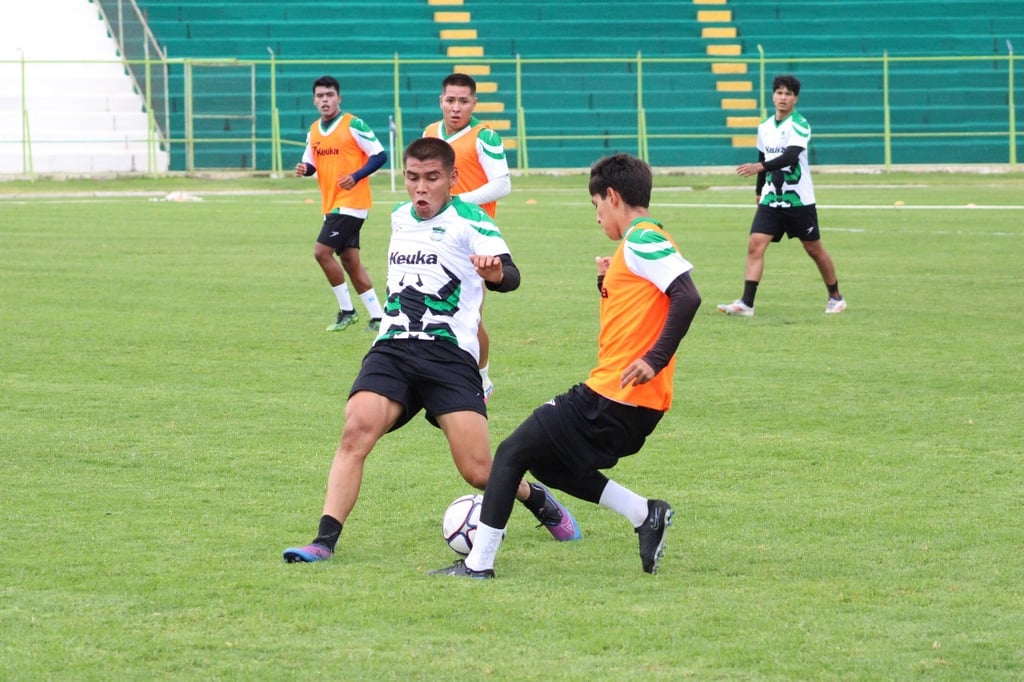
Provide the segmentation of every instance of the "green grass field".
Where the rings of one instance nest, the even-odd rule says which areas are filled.
[[[582,543],[556,544],[517,506],[493,581],[468,583],[424,575],[452,559],[438,532],[444,506],[465,491],[440,434],[421,419],[382,440],[369,460],[364,488],[332,562],[286,566],[280,551],[312,539],[349,386],[372,337],[355,329],[327,335],[335,304],[311,253],[319,221],[315,183],[296,179],[72,181],[0,184],[0,679],[167,679],[526,680],[1018,680],[1024,673],[1024,485],[1021,472],[1024,412],[1024,175],[846,175],[818,173],[819,215],[850,308],[840,316],[824,316],[825,292],[812,262],[795,241],[770,247],[755,319],[729,319],[714,308],[740,294],[747,228],[754,209],[751,181],[728,176],[658,175],[652,213],[668,227],[691,263],[704,303],[680,348],[674,406],[644,450],[612,472],[625,486],[672,502],[678,513],[658,576],[641,573],[634,534],[622,518],[600,507],[569,501],[584,530]],[[586,376],[594,361],[598,310],[593,259],[614,249],[596,224],[583,176],[518,178],[498,217],[524,276],[519,292],[488,296],[486,319],[492,338],[492,439],[494,446],[536,406]],[[363,231],[364,258],[382,294],[389,209],[399,198],[383,176],[374,179],[378,204]],[[175,189],[202,195],[202,202],[158,201]]]

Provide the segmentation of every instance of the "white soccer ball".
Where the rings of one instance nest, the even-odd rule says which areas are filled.
[[[482,494],[466,494],[455,499],[447,508],[442,518],[442,536],[449,546],[457,553],[464,556],[468,555],[472,548],[479,520],[483,498]]]

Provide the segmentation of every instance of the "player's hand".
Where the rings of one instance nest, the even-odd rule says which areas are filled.
[[[347,190],[351,190],[356,184],[356,182],[352,175],[347,175],[338,180],[338,186],[343,189]]]
[[[647,383],[655,376],[654,370],[643,359],[637,359],[630,364],[623,373],[620,380],[620,387],[623,388],[630,384],[636,386]]]
[[[748,163],[740,165],[736,170],[737,174],[745,177],[757,174],[763,171],[763,167],[760,162],[755,163]]]
[[[306,165],[304,162],[300,162],[295,165],[294,171],[295,175],[299,177],[304,177],[306,173]]]
[[[611,258],[598,256],[594,258],[598,269],[598,276],[604,276],[607,272],[610,266]]]
[[[504,274],[501,259],[496,256],[474,255],[469,255],[469,258],[480,277],[487,281],[498,285],[503,280]]]

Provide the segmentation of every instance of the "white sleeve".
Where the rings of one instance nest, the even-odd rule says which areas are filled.
[[[680,254],[672,242],[654,230],[645,230],[630,233],[627,237],[623,255],[628,269],[636,275],[653,283],[663,293],[675,279],[693,269],[693,265]]]
[[[463,193],[459,195],[462,200],[480,205],[500,199],[510,194],[511,190],[511,185],[510,176],[508,174],[492,179],[480,187],[468,192]]]
[[[307,132],[306,141],[306,146],[302,158],[302,162],[309,165],[315,166],[314,158],[312,150],[310,143],[310,136]]]
[[[510,194],[511,190],[511,182],[509,169],[502,140],[496,132],[488,128],[484,128],[479,132],[476,142],[477,159],[488,179],[484,185],[473,190],[459,195],[462,200],[478,204],[483,204],[498,200]]]

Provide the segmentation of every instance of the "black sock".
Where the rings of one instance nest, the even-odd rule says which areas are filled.
[[[530,497],[522,503],[534,513],[538,513],[543,510],[546,503],[546,493],[544,488],[538,484],[534,483],[529,484],[531,490]]]
[[[828,292],[830,298],[836,299],[840,298],[838,283],[837,281],[831,284],[826,284]]]
[[[312,543],[321,545],[326,547],[333,552],[336,544],[342,531],[342,523],[328,515],[323,515],[320,520],[317,536]]]
[[[744,280],[744,286],[743,295],[741,299],[742,302],[749,307],[754,308],[754,301],[759,283],[758,281]]]

